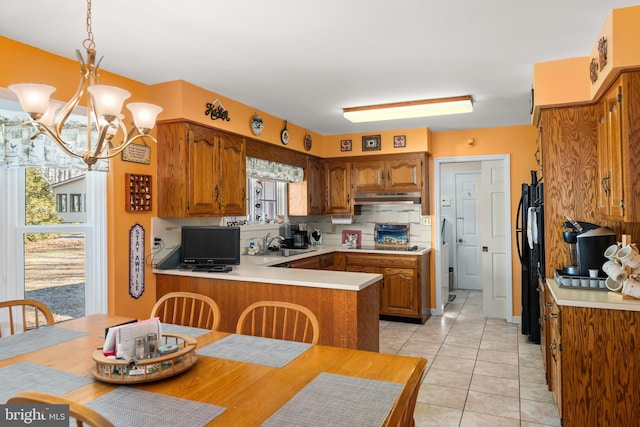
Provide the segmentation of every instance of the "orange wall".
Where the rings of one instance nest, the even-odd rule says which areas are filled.
[[[434,187],[433,189],[434,177],[433,158],[480,156],[500,154],[510,154],[511,213],[512,228],[515,228],[515,218],[521,190],[520,183],[530,182],[530,170],[538,170],[534,155],[536,148],[536,142],[537,130],[532,126],[531,125],[516,126],[433,133],[432,157],[430,161],[430,191],[432,203],[432,215],[436,211],[433,203]],[[511,233],[512,253],[513,316],[519,316],[521,305],[521,277],[519,259],[517,253],[515,238],[515,233]],[[435,286],[431,288],[431,301],[435,301]],[[431,283],[435,283],[435,273],[432,267]],[[474,142],[474,146],[468,145],[471,138]]]

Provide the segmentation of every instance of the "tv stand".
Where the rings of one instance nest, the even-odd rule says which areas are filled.
[[[192,270],[194,272],[213,272],[226,273],[232,271],[232,267],[231,266],[221,265],[218,265],[214,266],[197,267]]]

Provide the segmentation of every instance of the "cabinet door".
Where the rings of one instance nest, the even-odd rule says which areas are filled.
[[[378,161],[361,161],[353,162],[352,167],[352,178],[354,193],[365,192],[373,192],[385,190],[385,182],[386,174],[384,170],[385,161],[380,160]]]
[[[550,351],[551,374],[551,379],[550,383],[559,414],[559,418],[562,418],[562,357],[561,326],[561,313],[557,304],[552,299],[551,304],[549,317],[550,339],[549,347]]]
[[[217,159],[217,150],[218,146],[216,138],[208,129],[196,126],[189,126],[188,151],[188,182],[187,186],[188,194],[188,202],[187,209],[188,215],[193,215],[216,214],[218,211],[218,206],[219,190],[217,186],[218,182]]]
[[[290,268],[309,269],[320,269],[320,256],[315,256],[296,260],[290,262]]]
[[[349,215],[353,213],[353,207],[351,199],[351,193],[350,172],[351,166],[349,162],[341,161],[332,161],[330,162],[325,162],[324,174],[325,184],[325,206],[324,213],[329,214],[342,214]]]
[[[158,202],[158,217],[183,217],[188,214],[187,209],[190,195],[188,190],[189,184],[188,180],[189,146],[190,141],[188,127],[183,123],[158,123],[157,136],[158,143],[157,148],[158,153],[157,168]]]
[[[607,138],[610,173],[610,178],[607,186],[609,195],[609,215],[614,218],[622,219],[624,216],[624,191],[622,155],[621,121],[622,119],[622,80],[620,80],[620,84],[613,87],[607,94],[604,100],[605,104]]]
[[[318,159],[310,158],[308,164],[308,214],[322,214],[323,202],[324,198],[323,195],[322,176],[323,170],[321,161]]]
[[[607,132],[606,105],[604,101],[600,101],[598,105],[597,132],[598,138],[598,147],[597,151],[598,159],[598,171],[597,208],[598,212],[601,216],[606,217],[610,214],[609,188],[611,176],[611,171],[609,155],[609,148]]]
[[[218,176],[218,180],[215,188],[218,213],[226,215],[246,215],[246,170],[245,147],[244,140],[239,137],[228,135],[220,135],[219,140],[220,146],[219,151]]]
[[[405,159],[390,160],[385,162],[386,176],[386,189],[392,191],[420,191],[422,187],[422,158],[409,158]]]
[[[381,272],[384,276],[383,286],[381,290],[381,305],[380,310],[382,314],[416,317],[420,315],[419,300],[420,302],[416,271],[414,269],[398,268],[384,268]]]

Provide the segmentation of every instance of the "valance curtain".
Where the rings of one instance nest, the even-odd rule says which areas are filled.
[[[37,130],[32,124],[23,124],[28,118],[24,112],[4,109],[0,109],[0,136],[2,140],[0,147],[0,166],[9,167],[52,167],[70,169],[87,169],[87,165],[79,158],[69,156],[55,143],[49,138],[42,135],[37,135]],[[87,131],[86,118],[79,115],[77,120],[70,119],[62,132],[64,140],[68,142],[72,151],[80,153],[87,149]],[[109,165],[108,160],[100,160],[92,166],[92,170],[101,171],[108,171]],[[97,132],[92,131],[92,140],[99,138]]]
[[[257,158],[247,157],[246,160],[246,172],[248,177],[267,179],[290,182],[301,182],[304,178],[304,169],[300,167],[280,163]]]

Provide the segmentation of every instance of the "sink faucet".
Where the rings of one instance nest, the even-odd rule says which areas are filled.
[[[263,252],[269,251],[268,250],[268,249],[273,241],[277,239],[284,240],[284,237],[278,235],[270,238],[270,233],[267,233],[267,235],[263,237]]]

